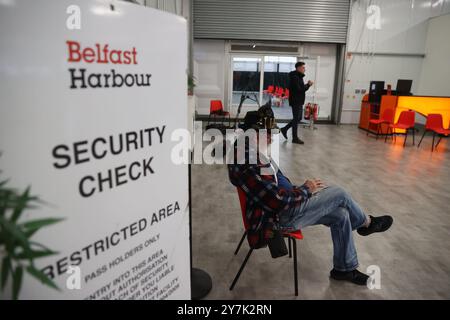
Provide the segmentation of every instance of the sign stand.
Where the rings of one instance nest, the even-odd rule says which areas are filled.
[[[212,280],[209,274],[203,270],[196,268],[191,268],[191,296],[192,300],[199,300],[203,298],[211,291],[212,287]]]

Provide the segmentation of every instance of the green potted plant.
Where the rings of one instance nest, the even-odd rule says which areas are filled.
[[[196,85],[195,82],[195,78],[192,74],[188,74],[188,94],[189,96],[193,96],[194,89]]]
[[[43,203],[37,197],[30,195],[30,187],[21,192],[7,186],[8,181],[0,181],[0,258],[1,262],[0,267],[0,287],[3,292],[8,281],[12,281],[12,298],[17,300],[22,286],[22,280],[24,272],[29,274],[47,286],[59,290],[55,283],[50,279],[35,266],[35,259],[49,256],[58,253],[31,239],[33,235],[41,229],[58,222],[63,219],[52,218],[40,219],[25,221],[21,218],[24,211],[35,208],[37,205]]]

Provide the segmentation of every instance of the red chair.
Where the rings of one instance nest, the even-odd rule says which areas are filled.
[[[270,94],[274,92],[274,87],[273,85],[269,85],[267,89],[267,90],[262,91],[266,94]]]
[[[280,98],[282,97],[284,93],[284,89],[280,87],[279,87],[277,92],[276,95],[279,99]]]
[[[377,128],[376,139],[377,140],[380,133],[381,125],[383,124],[387,124],[388,126],[393,123],[394,115],[394,110],[392,109],[387,109],[383,111],[383,112],[380,119],[373,119],[369,120],[369,124],[373,124],[376,125]],[[367,135],[368,135],[370,131],[368,129]]]
[[[389,125],[387,135],[386,133],[385,143],[388,135],[390,131],[396,142],[396,138],[395,134],[394,129],[402,129],[406,130],[405,134],[405,138],[404,142],[403,147],[405,147],[408,134],[409,131],[412,130],[413,138],[413,146],[415,143],[415,127],[414,129],[415,123],[415,112],[413,111],[402,111],[397,122],[397,123]]]
[[[442,138],[445,134],[446,137],[450,135],[450,129],[444,129],[444,133],[440,135],[439,139],[437,143],[434,148],[435,149],[436,149],[442,139]]]
[[[286,88],[285,91],[283,98],[284,99],[289,99],[289,93],[290,95],[289,89]]]
[[[443,135],[447,135],[446,136],[450,134],[450,130],[448,129],[444,129],[443,126],[443,122],[442,115],[440,114],[429,114],[427,117],[426,122],[425,129],[423,134],[419,142],[418,147],[419,147],[424,137],[428,131],[432,131],[433,133],[433,137],[431,149],[432,152],[438,145],[441,140]],[[437,134],[441,135],[436,145],[434,145],[435,138],[436,134]]]
[[[275,88],[271,95],[274,96],[278,96],[279,93],[281,88],[277,86],[275,86]]]
[[[223,110],[222,100],[211,100],[210,103],[210,113],[208,118],[207,127],[208,127],[211,120],[213,119],[215,123],[216,118],[219,117],[222,119],[222,126],[223,124],[224,120],[228,115],[228,117],[229,126],[231,126],[231,122],[230,113],[226,111]]]
[[[293,252],[294,275],[295,287],[295,296],[298,296],[298,285],[297,262],[297,250],[296,239],[300,240],[304,238],[301,230],[294,230],[296,231],[287,232],[283,233],[284,237],[288,238],[289,250],[289,258],[293,257],[292,256],[292,250]],[[248,226],[248,222],[246,218],[246,194],[241,188],[237,188],[241,209],[244,227],[245,229],[244,233],[234,253],[236,256],[239,251],[242,244],[247,235]],[[232,291],[239,278],[254,249],[250,248],[241,266],[232,283],[230,287],[230,291]],[[292,242],[293,251],[291,247]]]

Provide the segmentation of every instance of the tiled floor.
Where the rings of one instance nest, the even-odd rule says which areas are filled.
[[[280,165],[286,175],[299,185],[308,177],[319,177],[331,184],[337,184],[347,189],[366,211],[371,214],[390,213],[396,221],[388,232],[364,237],[354,234],[361,270],[365,271],[369,265],[378,265],[381,269],[381,289],[375,290],[330,280],[328,274],[332,266],[332,244],[329,229],[324,226],[307,227],[303,231],[306,239],[298,241],[299,263],[299,299],[450,299],[450,147],[448,139],[443,139],[436,152],[430,153],[431,138],[425,138],[419,150],[408,143],[406,148],[402,148],[403,138],[398,138],[396,144],[369,137],[355,126],[320,125],[318,130],[313,131],[302,129],[301,135],[305,141],[305,145],[293,145],[280,137]],[[225,165],[193,165],[192,170],[193,261],[195,266],[206,270],[213,278],[213,288],[207,299],[294,299],[293,267],[292,260],[286,257],[272,259],[267,248],[254,251],[234,290],[229,292],[229,286],[248,250],[246,241],[237,256],[232,255],[243,231],[240,209],[236,189],[229,183]]]

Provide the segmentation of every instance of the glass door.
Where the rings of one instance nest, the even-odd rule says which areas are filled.
[[[272,106],[276,119],[280,120],[284,120],[292,118],[292,112],[288,102],[289,92],[289,72],[295,69],[295,64],[298,59],[294,56],[264,56],[263,75],[263,104],[270,100],[271,100]]]
[[[261,101],[262,95],[261,77],[262,57],[256,56],[232,56],[231,66],[232,70],[231,85],[231,106],[236,108],[239,106],[242,96],[248,96],[243,105],[245,107],[251,107],[256,110]],[[241,118],[249,110],[241,110]]]
[[[305,83],[310,79],[316,83],[317,63],[316,59],[304,58],[293,56],[257,55],[233,55],[231,58],[231,70],[229,100],[234,111],[237,112],[242,96],[248,97],[243,104],[244,109],[240,110],[240,118],[244,117],[246,112],[252,110],[256,110],[259,105],[263,105],[270,100],[274,114],[277,120],[292,120],[292,111],[289,105],[289,72],[295,70],[295,62],[302,61],[306,63],[306,75],[304,79]],[[314,101],[315,86],[306,92],[306,103]]]
[[[299,58],[299,61],[301,61],[305,62],[305,68],[306,68],[304,80],[305,84],[310,80],[314,82],[314,85],[307,91],[306,92],[305,100],[305,104],[310,102],[313,103],[317,103],[316,99],[317,87],[317,76],[318,70],[317,59],[307,58],[302,58],[304,59]]]
[[[310,80],[316,83],[317,67],[317,63],[316,59],[291,56],[265,56],[263,68],[264,72],[264,80],[263,103],[264,103],[271,99],[273,112],[277,120],[292,120],[292,110],[289,104],[289,73],[294,70],[296,62],[300,61],[305,62],[306,66],[304,81],[306,83]],[[305,103],[312,102],[315,100],[316,87],[315,85],[306,92]]]

